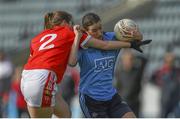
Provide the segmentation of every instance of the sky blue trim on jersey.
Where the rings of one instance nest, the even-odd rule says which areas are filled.
[[[110,50],[108,51],[100,50],[93,48],[90,48],[86,49],[80,49],[78,55],[78,60],[80,68],[80,84],[79,89],[80,93],[85,94],[96,100],[101,101],[106,101],[112,99],[112,98],[117,91],[116,90],[113,86],[113,77],[116,60],[120,50]],[[115,36],[114,32],[107,32],[103,34],[103,40],[107,41],[111,41],[115,40]]]

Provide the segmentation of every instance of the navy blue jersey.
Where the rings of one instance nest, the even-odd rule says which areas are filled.
[[[110,100],[114,96],[117,91],[116,90],[113,86],[113,77],[115,64],[119,51],[120,50],[108,50],[108,51],[96,49],[94,48],[90,48],[86,49],[80,49],[79,53],[78,54],[78,60],[80,68],[80,82],[79,89],[80,93],[85,94],[89,96],[94,99],[102,101]],[[111,41],[115,40],[115,36],[114,32],[105,32],[103,35],[103,40],[106,41]]]

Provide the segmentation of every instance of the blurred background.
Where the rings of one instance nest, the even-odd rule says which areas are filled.
[[[95,12],[101,17],[104,31],[113,31],[113,27],[120,19],[127,18],[133,19],[138,24],[140,29],[143,34],[144,39],[153,39],[152,43],[146,47],[143,47],[143,54],[130,50],[122,50],[117,61],[114,83],[120,94],[128,103],[138,117],[180,117],[180,0],[0,0],[0,117],[28,117],[26,106],[26,104],[23,99],[19,86],[22,68],[29,55],[29,44],[31,39],[43,29],[44,15],[47,12],[55,10],[63,10],[72,14],[74,18],[75,23],[80,24],[82,16],[89,12]],[[62,83],[59,88],[59,93],[61,93],[71,107],[73,117],[83,117],[78,101],[78,93],[79,67],[73,68],[68,67]],[[61,90],[67,90],[66,94]]]

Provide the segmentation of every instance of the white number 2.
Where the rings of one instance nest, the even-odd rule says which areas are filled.
[[[46,41],[39,47],[39,52],[41,50],[54,48],[55,45],[53,44],[46,45],[49,43],[53,41],[53,39],[54,41],[57,36],[57,34],[48,34],[44,36],[43,36],[40,41],[41,42],[47,38],[47,37],[51,37]]]

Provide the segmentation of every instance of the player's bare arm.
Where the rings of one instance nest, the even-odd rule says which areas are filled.
[[[75,37],[73,44],[71,48],[71,52],[69,57],[68,64],[73,67],[74,66],[76,66],[77,62],[77,57],[79,45],[80,40],[82,36],[82,31],[81,33],[80,26],[78,25],[76,25],[72,28],[74,29]]]
[[[111,50],[123,48],[132,48],[140,52],[142,52],[142,49],[141,51],[140,46],[149,44],[152,40],[147,40],[141,41],[142,37],[142,34],[140,32],[136,32],[138,33],[130,39],[137,39],[135,40],[131,40],[130,42],[122,41],[106,41],[98,40],[94,38],[92,38],[84,45],[87,47],[91,47],[104,50]],[[126,39],[124,36],[123,39]],[[129,39],[128,37],[127,39]]]
[[[130,48],[131,44],[129,42],[119,41],[104,41],[93,38],[92,38],[86,43],[86,47],[91,47],[104,50],[110,50],[124,48]]]

